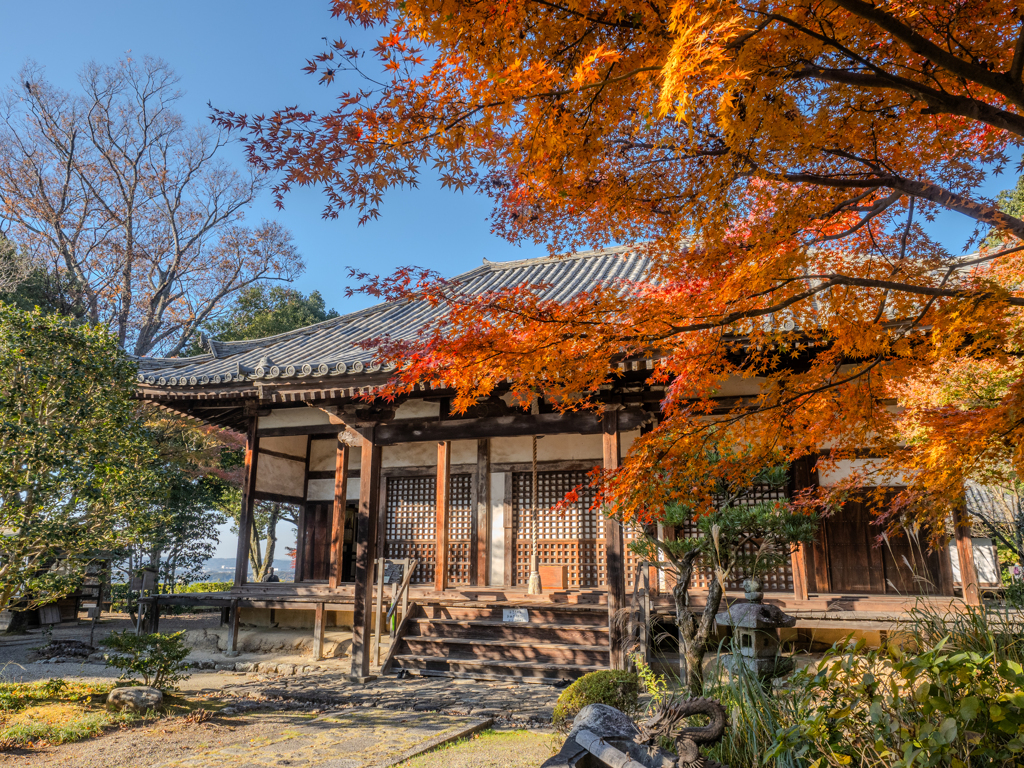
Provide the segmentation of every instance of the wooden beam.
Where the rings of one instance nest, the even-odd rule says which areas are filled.
[[[317,603],[315,609],[315,618],[313,638],[313,661],[321,661],[323,657],[323,649],[325,630],[325,603]]]
[[[625,669],[625,649],[618,613],[625,607],[625,588],[622,527],[619,522],[607,516],[604,521],[608,612],[609,616],[609,632],[610,668],[615,669]],[[607,410],[602,415],[603,455],[604,469],[609,470],[618,469],[620,462],[619,411]]]
[[[960,569],[960,578],[965,602],[970,605],[982,605],[979,583],[973,550],[971,523],[969,518],[963,508],[958,508],[954,513],[954,518],[956,534],[956,542]]]
[[[351,676],[362,680],[369,677],[369,651],[373,604],[372,574],[376,552],[376,537],[379,500],[381,457],[381,446],[364,436],[361,449],[361,465],[359,506],[356,523],[355,585]]]
[[[491,472],[490,457],[490,440],[481,438],[477,443],[476,494],[476,512],[472,520],[471,531],[471,553],[472,561],[470,582],[474,587],[487,584],[489,569],[490,518],[491,500],[490,477]]]
[[[253,516],[253,507],[259,456],[257,428],[258,419],[254,414],[250,420],[245,451],[243,480],[240,509],[239,531],[236,552],[234,586],[243,586],[247,581],[250,539]]]
[[[346,516],[349,454],[349,445],[343,441],[339,435],[336,452],[336,462],[334,480],[334,501],[332,523],[330,562],[330,574],[329,581],[331,588],[338,588],[342,580],[343,551]]]
[[[505,416],[438,420],[413,420],[385,423],[375,426],[374,441],[381,445],[393,445],[406,443],[556,434],[597,434],[602,432],[602,414],[589,411],[561,413],[531,414],[524,413]],[[631,431],[655,418],[654,414],[639,408],[630,408],[618,412],[619,426],[620,431]],[[359,433],[365,435],[370,426],[356,423],[349,425]]]
[[[451,445],[451,441],[440,441],[437,447],[436,516],[435,536],[436,540],[435,563],[435,587],[437,591],[445,591],[447,584],[449,559],[448,546],[448,523],[450,507]]]

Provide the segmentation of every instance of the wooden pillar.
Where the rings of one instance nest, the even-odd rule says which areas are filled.
[[[234,586],[239,587],[247,582],[249,551],[253,512],[254,497],[258,465],[258,417],[253,413],[249,424],[244,461],[244,469],[240,509],[239,531],[236,553],[236,563],[234,581]]]
[[[607,516],[604,521],[606,565],[607,597],[609,620],[610,668],[615,669],[625,669],[624,639],[617,618],[618,612],[625,607],[625,590],[623,544],[621,523]],[[602,416],[603,448],[603,461],[605,469],[618,469],[620,461],[620,443],[617,411],[607,409]]]
[[[793,576],[795,600],[807,601],[813,584],[816,590],[820,588],[815,577],[814,549],[810,544],[801,544],[796,546],[791,555],[791,565]],[[810,455],[798,459],[791,464],[789,494],[791,498],[806,488],[816,487],[818,483],[817,471],[815,467],[817,459],[816,455]]]
[[[369,678],[369,651],[373,606],[372,576],[376,555],[376,535],[379,510],[379,495],[381,468],[381,446],[370,439],[363,437],[361,449],[360,487],[359,505],[355,529],[355,584],[351,675],[359,680]]]
[[[226,655],[233,656],[238,656],[237,644],[239,625],[239,618],[240,608],[238,599],[232,599],[230,607],[230,615],[228,639]]]
[[[973,551],[971,524],[970,520],[965,510],[961,508],[954,513],[954,520],[956,528],[956,542],[960,569],[960,578],[965,602],[970,605],[981,605],[979,582]]]
[[[435,573],[435,590],[442,591],[446,589],[447,583],[449,559],[448,546],[448,523],[450,507],[450,499],[451,441],[446,441],[438,442],[436,492],[436,530]]]
[[[938,553],[939,579],[939,594],[945,596],[953,596],[955,593],[951,559],[949,544],[949,540],[946,540]]]
[[[794,592],[794,599],[801,601],[805,601],[809,599],[808,581],[808,574],[806,552],[807,547],[802,544],[797,544],[791,554],[791,564],[793,576]]]
[[[517,532],[513,499],[513,474],[509,472],[504,474],[503,515],[504,533],[503,585],[507,587],[515,586],[517,570],[517,545],[516,536]]]
[[[476,512],[472,520],[471,531],[471,554],[472,560],[470,578],[471,585],[476,586],[486,585],[489,571],[489,563],[491,491],[490,480],[490,439],[479,439],[477,443],[476,498]]]
[[[332,521],[329,584],[331,588],[338,588],[342,580],[343,553],[346,515],[349,455],[349,445],[343,441],[343,435],[339,433],[336,454],[334,493],[334,501]]]

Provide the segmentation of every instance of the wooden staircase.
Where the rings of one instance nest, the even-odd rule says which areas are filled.
[[[606,607],[595,605],[528,605],[529,622],[503,622],[503,605],[430,603],[411,607],[384,672],[406,670],[411,674],[482,679],[502,679],[517,678],[530,681],[553,683],[578,677],[588,672],[608,668],[609,660],[608,612]]]

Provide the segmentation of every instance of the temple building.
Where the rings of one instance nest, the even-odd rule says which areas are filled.
[[[371,673],[373,631],[382,624],[392,593],[408,582],[400,600],[408,604],[396,617],[396,638],[381,665],[384,671],[402,668],[423,674],[561,679],[625,663],[626,630],[609,618],[631,605],[641,584],[655,615],[673,612],[664,577],[637,562],[626,546],[632,533],[593,509],[585,492],[567,513],[553,507],[596,466],[615,468],[638,435],[658,422],[664,386],[649,382],[656,358],[617,360],[620,374],[599,392],[600,411],[561,413],[542,401],[537,413],[523,412],[500,390],[463,415],[450,412],[451,389],[424,384],[396,402],[366,399],[386,384],[392,371],[374,364],[359,342],[384,335],[407,339],[445,310],[423,301],[382,304],[269,338],[234,342],[208,341],[209,352],[195,357],[139,360],[138,396],[168,410],[247,435],[247,449],[235,578],[230,590],[202,595],[163,596],[160,601],[215,605],[229,609],[233,638],[240,624],[259,624],[289,614],[313,629],[315,649],[327,624],[353,627],[352,673],[364,677]],[[824,522],[818,541],[795,552],[791,563],[765,579],[766,600],[798,618],[792,635],[877,629],[918,600],[922,584],[901,560],[920,561],[906,541],[879,548],[869,508],[853,502]],[[485,264],[456,278],[463,291],[481,292],[524,284],[544,284],[547,297],[563,300],[600,283],[641,279],[649,265],[642,255],[619,248],[565,257]],[[254,503],[275,501],[296,511],[295,581],[252,583],[248,563]],[[955,594],[973,603],[979,598],[969,529],[962,525],[953,544],[966,587],[956,585],[949,552],[930,553],[925,564],[931,597],[947,606]],[[836,483],[857,461],[841,463],[828,477],[818,477],[810,461],[792,467],[789,490],[765,489],[766,498],[792,493],[807,485]],[[725,404],[757,393],[757,382],[745,379],[718,393]],[[526,594],[535,538],[542,572],[542,595]],[[417,565],[410,573],[372,567],[380,559]],[[701,573],[693,586],[695,611],[709,575]],[[530,526],[534,477],[537,485],[536,532]],[[739,597],[739,575],[727,594]]]

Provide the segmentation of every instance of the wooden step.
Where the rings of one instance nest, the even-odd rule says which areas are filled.
[[[560,608],[545,606],[539,608],[532,606],[518,606],[528,611],[530,623],[572,625],[582,624],[593,625],[608,624],[608,614],[606,609],[587,606],[568,606]],[[490,621],[503,622],[504,611],[509,608],[498,605],[485,605],[477,606],[428,604],[420,606],[422,610],[421,615],[427,618],[476,621]]]
[[[531,623],[514,624],[492,621],[466,621],[416,618],[410,620],[406,637],[461,638],[514,642],[527,641],[585,645],[608,645],[609,630],[607,626],[585,625],[537,624]]]
[[[496,640],[481,640],[458,638],[440,638],[406,637],[400,652],[420,656],[444,657],[452,660],[456,659],[525,662],[544,665],[577,665],[590,666],[607,664],[609,659],[609,649],[607,645],[582,645],[528,642],[511,642]]]
[[[575,679],[589,672],[606,669],[608,665],[550,664],[538,664],[531,662],[501,660],[451,659],[441,656],[433,656],[399,653],[395,658],[394,669],[403,669],[442,676],[447,673],[453,676],[472,677],[495,675],[501,677],[544,679],[555,681],[567,679]]]

